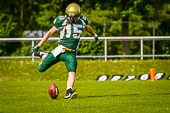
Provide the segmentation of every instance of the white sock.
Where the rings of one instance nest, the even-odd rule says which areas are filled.
[[[46,57],[47,57],[48,54],[44,54],[42,57],[42,59]]]
[[[69,89],[74,89],[71,87],[67,87],[67,91]]]

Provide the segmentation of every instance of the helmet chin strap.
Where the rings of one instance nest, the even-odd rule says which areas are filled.
[[[70,20],[70,23],[75,23],[75,20]]]

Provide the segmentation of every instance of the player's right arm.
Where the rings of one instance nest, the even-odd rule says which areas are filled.
[[[41,47],[44,42],[54,33],[57,31],[55,27],[53,26],[44,36],[38,44],[39,47]]]
[[[53,20],[54,26],[46,33],[38,44],[31,48],[31,52],[34,53],[32,52],[37,52],[39,49],[43,44],[46,40],[48,40],[49,37],[57,31],[59,30],[58,27],[60,27],[62,25],[62,21],[66,18],[63,16],[60,16],[56,17],[54,21]]]
[[[54,26],[46,33],[38,44],[39,45],[36,45],[31,48],[31,52],[33,53],[34,52],[38,52],[39,49],[42,45],[51,35],[57,31],[57,30]]]
[[[62,25],[63,22],[66,18],[63,16],[59,16],[55,18],[53,22],[54,24],[54,26],[46,33],[42,39],[38,44],[39,47],[41,47],[44,42],[54,33],[60,29],[58,28],[63,26]]]

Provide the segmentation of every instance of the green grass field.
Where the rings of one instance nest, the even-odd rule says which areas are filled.
[[[3,113],[26,113],[31,112],[29,113],[35,112],[44,113],[42,112],[51,113],[66,113],[70,112],[83,113],[101,113],[105,112],[109,113],[113,112],[114,113],[140,113],[144,112],[149,113],[170,113],[170,82],[167,80],[160,80],[155,82],[134,80],[135,81],[119,81],[115,82],[109,81],[100,82],[96,81],[76,81],[74,88],[77,88],[78,97],[77,99],[67,100],[64,99],[65,93],[65,87],[66,81],[25,81],[20,82],[6,81],[0,81],[0,112]],[[59,87],[59,96],[57,100],[52,100],[48,94],[48,86],[53,82]]]
[[[170,64],[170,60],[142,60],[144,61],[138,60],[109,60],[106,62],[103,60],[92,60],[88,59],[82,60],[83,59],[78,59],[78,64],[76,76],[76,80],[81,80],[79,81],[86,80],[93,80],[97,79],[98,76],[101,75],[105,74],[110,76],[109,80],[110,79],[112,75],[119,74],[119,75],[123,75],[122,79],[129,75],[136,75],[137,77],[142,74],[149,74],[150,67],[151,68],[155,68],[155,72],[158,73],[165,73],[165,75],[164,79],[166,79],[170,74],[170,68],[169,70]],[[31,59],[0,59],[0,81],[47,81],[51,80],[52,81],[54,80],[59,81],[63,81],[67,80],[67,71],[64,63],[63,62],[59,62],[59,63],[53,66],[46,71],[42,73],[38,72],[38,66],[40,59],[36,59],[35,62],[32,62]]]
[[[148,113],[170,113],[170,81],[166,79],[170,74],[170,60],[128,60],[108,60],[106,63],[102,60],[84,60],[78,59],[78,66],[74,88],[77,89],[78,97],[77,99],[69,100],[65,100],[64,98],[66,91],[67,70],[63,63],[61,62],[51,67],[50,69],[43,73],[38,72],[38,64],[40,59],[36,59],[33,63],[30,59],[0,59],[0,113],[30,113],[34,112],[43,113],[48,113],[52,112],[56,113],[65,113],[69,112],[80,113],[141,113],[145,112]],[[165,73],[165,77],[161,80],[156,80],[156,82],[151,82],[151,80],[147,80],[143,81],[137,79],[140,74],[149,73],[149,68],[155,68],[156,73],[158,72]],[[109,80],[100,82],[96,80],[97,76],[104,74],[111,76],[118,74],[123,75],[122,79],[118,81],[111,81]],[[51,83],[55,83],[59,89],[59,96],[57,100],[52,100],[48,93],[48,88]],[[131,81],[124,81],[123,79],[129,75],[135,75],[138,77]]]

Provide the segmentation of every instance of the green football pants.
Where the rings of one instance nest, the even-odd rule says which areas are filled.
[[[47,57],[43,60],[42,64],[40,65],[38,69],[40,72],[44,72],[45,71],[53,65],[59,62],[59,61],[63,61],[65,64],[69,73],[71,71],[76,72],[77,66],[77,60],[75,54],[71,53],[64,52],[66,53],[63,53],[59,55],[56,57],[54,57],[52,53],[49,53]]]

